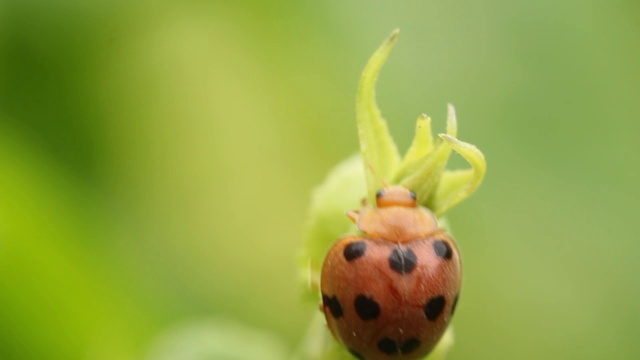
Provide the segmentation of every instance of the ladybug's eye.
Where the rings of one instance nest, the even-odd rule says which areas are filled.
[[[376,198],[379,198],[383,196],[385,192],[384,191],[382,188],[380,191],[379,189],[376,193]]]
[[[411,191],[409,191],[409,193],[410,197],[414,200],[417,200],[417,196],[415,192]]]

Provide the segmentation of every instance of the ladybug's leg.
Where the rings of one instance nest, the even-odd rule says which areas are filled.
[[[356,223],[359,216],[359,211],[357,210],[350,210],[352,211],[347,211],[346,215],[347,215],[352,222]]]

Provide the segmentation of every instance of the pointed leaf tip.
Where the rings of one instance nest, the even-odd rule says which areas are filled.
[[[457,119],[456,112],[454,106],[450,103],[448,103],[447,108],[447,134],[453,137],[457,137]]]
[[[401,29],[397,28],[393,30],[389,36],[387,41],[395,41],[398,36],[400,32],[400,30]]]

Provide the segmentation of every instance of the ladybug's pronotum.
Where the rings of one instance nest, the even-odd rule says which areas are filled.
[[[325,259],[321,275],[321,284],[323,308],[329,328],[337,340],[343,344],[356,358],[371,360],[395,358],[402,359],[420,359],[430,352],[444,333],[454,313],[461,285],[461,262],[457,246],[454,241],[443,229],[439,228],[436,218],[428,209],[417,205],[415,193],[400,186],[392,186],[380,190],[376,197],[376,207],[365,206],[359,211],[351,211],[347,214],[364,235],[351,235],[342,238],[332,246]]]

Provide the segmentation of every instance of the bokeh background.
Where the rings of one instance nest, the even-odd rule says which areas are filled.
[[[367,58],[394,27],[403,31],[378,83],[378,101],[401,148],[409,146],[415,119],[422,111],[431,115],[438,130],[443,131],[447,101],[457,105],[461,139],[476,144],[488,158],[489,172],[479,192],[448,215],[466,261],[464,286],[455,321],[456,341],[448,359],[635,359],[639,351],[640,301],[640,230],[638,223],[640,192],[640,6],[636,0],[446,1],[48,1],[0,0],[0,359],[152,359],[169,342],[184,338],[201,347],[209,327],[249,329],[247,344],[268,339],[286,353],[295,349],[317,307],[301,302],[296,261],[311,191],[334,165],[357,151],[354,105],[356,83]]]

